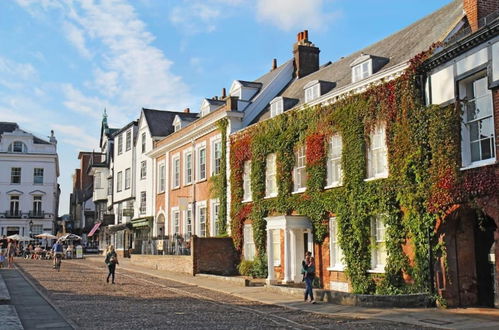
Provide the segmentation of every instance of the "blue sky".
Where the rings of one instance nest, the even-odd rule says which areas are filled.
[[[229,88],[233,79],[252,80],[269,71],[273,57],[281,64],[292,57],[292,47],[298,31],[309,29],[309,39],[321,49],[321,63],[336,60],[383,38],[408,25],[450,2],[450,0],[135,0],[78,1],[66,0],[0,0],[0,121],[15,121],[24,129],[42,137],[48,136],[52,128],[57,138],[61,172],[59,179],[61,186],[60,214],[68,213],[72,174],[79,165],[77,155],[79,151],[98,150],[99,132],[103,109],[107,108],[110,126],[118,127],[138,117],[142,107],[180,111],[188,106],[197,113],[202,98],[220,95],[222,87]]]

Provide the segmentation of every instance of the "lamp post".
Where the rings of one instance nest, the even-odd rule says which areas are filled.
[[[33,222],[31,219],[29,222],[29,235],[31,239],[32,237],[32,230]]]

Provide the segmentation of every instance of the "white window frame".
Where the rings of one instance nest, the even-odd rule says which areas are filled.
[[[11,167],[11,177],[10,184],[21,184],[22,182],[22,168],[20,167]],[[15,178],[18,178],[18,180],[15,180]],[[14,182],[17,181],[19,182]]]
[[[243,182],[243,201],[241,202],[248,202],[252,201],[251,177],[251,160],[249,160],[244,162],[243,172],[242,176]]]
[[[344,256],[343,252],[339,243],[339,231],[338,222],[336,217],[331,217],[329,221],[329,235],[330,247],[329,245],[330,251],[330,265],[328,270],[337,271],[344,271],[345,265],[343,262]]]
[[[372,59],[369,59],[352,67],[352,83],[363,80],[372,75]]]
[[[184,220],[185,218],[184,225],[184,239],[189,240],[193,233],[193,221],[192,223],[193,217],[193,213],[192,204],[189,204],[187,208],[184,212]]]
[[[196,148],[196,160],[197,164],[196,169],[196,181],[198,182],[203,181],[207,179],[207,160],[206,143],[201,143],[203,144],[199,144]],[[202,151],[204,151],[204,163],[200,162],[202,161],[201,154]]]
[[[214,237],[218,235],[217,225],[218,221],[218,217],[220,210],[220,203],[219,199],[211,199],[210,202],[210,212],[211,232],[211,236]],[[218,213],[217,210],[217,206],[218,208]]]
[[[196,231],[198,236],[201,237],[206,237],[207,231],[207,216],[208,216],[207,212],[207,208],[206,201],[200,201],[196,203],[196,223],[197,221],[196,227]],[[204,211],[204,222],[201,221],[202,219],[201,214],[203,209]],[[202,235],[202,224],[204,223],[204,235]]]
[[[371,180],[383,178],[388,178],[388,152],[386,142],[386,126],[383,122],[375,126],[371,132],[369,136],[369,144],[367,150],[367,167],[368,165],[367,174],[368,176],[366,180]],[[379,162],[385,163],[384,164],[383,168],[376,168],[378,163]]]
[[[146,179],[147,175],[147,162],[148,161],[144,160],[142,161],[141,162],[140,175],[140,179],[142,180]]]
[[[43,185],[44,181],[44,168],[34,168],[33,175],[33,184],[36,185]],[[37,181],[38,178],[38,183]]]
[[[10,197],[9,210],[10,214],[14,216],[21,216],[20,203],[20,196],[18,195],[11,195]]]
[[[17,153],[25,153],[27,152],[27,148],[25,143],[21,141],[14,141],[9,145],[8,152]]]
[[[131,185],[131,168],[127,168],[126,170],[125,168],[125,179],[124,181],[125,185],[124,189],[126,190],[130,189]]]
[[[341,160],[342,156],[342,137],[340,134],[336,134],[330,137],[328,144],[327,163],[327,172],[326,189],[341,186],[343,183],[343,173]],[[334,178],[333,175],[334,173],[338,173],[339,178]]]
[[[158,164],[158,192],[162,193],[165,192],[166,184],[166,174],[165,170],[166,170],[164,161]]]
[[[318,83],[305,89],[305,103],[307,103],[316,99],[320,97],[320,84],[318,81]]]
[[[117,152],[118,155],[121,155],[123,152],[123,133],[122,133],[118,135]]]
[[[178,207],[173,207],[171,213],[171,220],[172,218],[171,224],[172,228],[171,229],[172,236],[176,234],[179,235],[181,234],[181,212],[180,212]]]
[[[33,207],[32,211],[35,216],[41,216],[43,211],[42,204],[42,196],[40,195],[34,195],[33,198]]]
[[[126,135],[125,146],[125,150],[127,151],[131,150],[132,142],[132,131],[130,128],[128,131],[127,129]]]
[[[482,71],[464,79],[459,82],[459,88],[460,98],[466,101],[462,103],[463,109],[461,123],[461,143],[462,169],[468,169],[493,164],[496,162],[496,146],[495,125],[493,97],[492,93],[488,85],[488,78],[485,72]],[[477,113],[477,117],[470,120],[467,119],[468,113],[467,109],[470,104],[478,104],[483,105],[484,101],[488,106],[488,113],[482,111]],[[476,94],[475,83],[480,83],[485,84],[485,93],[479,96],[473,95],[473,98],[468,97],[467,90],[470,85],[473,89],[473,93]],[[484,141],[486,144],[488,139],[490,144],[491,157],[487,158],[483,158],[482,147]],[[473,143],[478,143],[479,153],[481,159],[473,161],[471,147]],[[477,124],[476,140],[472,141],[472,132],[471,125]],[[481,131],[485,127],[489,127],[488,138],[479,138],[482,136]],[[489,123],[486,125],[483,123]]]
[[[243,240],[244,244],[243,245],[244,259],[247,260],[254,260],[254,259],[256,255],[256,250],[254,240],[253,229],[252,224],[245,224],[243,228]]]
[[[183,176],[184,181],[184,185],[188,185],[192,184],[194,175],[193,168],[193,152],[191,149],[184,151],[184,160],[183,164],[184,172],[184,178]],[[190,155],[190,161],[187,160]]]
[[[384,273],[387,260],[386,243],[386,215],[378,215],[371,218],[370,230],[371,234],[371,268],[370,272],[379,273]],[[379,263],[381,257],[385,263]]]
[[[172,156],[172,178],[171,176],[172,184],[172,189],[176,189],[180,187],[180,154],[176,154]]]
[[[211,175],[216,175],[220,173],[222,156],[222,150],[221,137],[222,136],[218,135],[217,136],[211,139]],[[218,145],[220,150],[216,150],[217,146]],[[217,161],[218,159],[218,172],[217,169]],[[219,156],[217,159],[217,154]]]
[[[141,153],[145,153],[146,149],[146,134],[144,131],[141,135]]]
[[[295,155],[295,165],[293,169],[293,193],[300,193],[306,191],[307,178],[306,165],[306,155],[305,146],[301,146],[296,149]]]
[[[278,194],[277,177],[276,179],[277,173],[276,168],[277,158],[275,153],[267,155],[266,159],[265,178],[266,182],[265,187],[265,198],[272,198],[277,196]]]
[[[284,103],[282,98],[280,96],[279,98],[275,98],[270,104],[270,117],[272,118],[284,112]]]
[[[147,211],[147,195],[146,191],[141,191],[140,194],[140,201],[139,210],[140,214],[145,214]]]
[[[117,192],[121,192],[123,187],[122,183],[123,183],[122,181],[123,175],[122,171],[119,171],[117,174],[117,181],[116,186]]]

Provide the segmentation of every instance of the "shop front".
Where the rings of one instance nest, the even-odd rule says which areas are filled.
[[[153,216],[144,217],[133,219],[131,220],[132,232],[130,246],[132,253],[137,254],[155,254],[157,248],[155,242],[152,238]]]

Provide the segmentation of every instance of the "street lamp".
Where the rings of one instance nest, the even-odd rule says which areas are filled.
[[[31,239],[32,237],[32,230],[33,222],[31,219],[29,222],[29,235]]]

